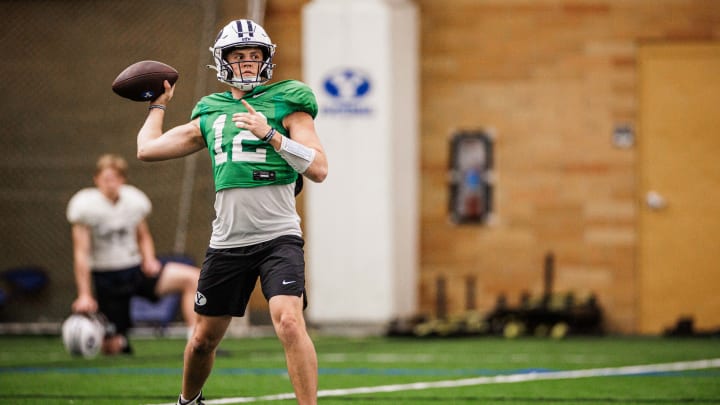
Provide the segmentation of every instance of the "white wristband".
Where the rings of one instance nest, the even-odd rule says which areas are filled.
[[[281,157],[294,169],[299,173],[303,174],[312,163],[316,155],[316,151],[301,144],[287,137],[283,136],[281,138],[281,146],[278,152]]]

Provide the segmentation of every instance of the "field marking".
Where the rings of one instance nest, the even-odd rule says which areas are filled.
[[[513,383],[532,381],[587,378],[592,377],[625,376],[706,369],[713,368],[720,368],[720,358],[704,360],[642,365],[549,372],[536,372],[452,380],[398,384],[342,389],[322,390],[318,391],[318,398],[362,394],[382,393],[421,390],[437,388],[448,388],[490,384]],[[208,405],[234,404],[294,399],[294,392],[254,397],[239,397],[204,401]],[[175,405],[175,403],[153,404],[156,405]]]

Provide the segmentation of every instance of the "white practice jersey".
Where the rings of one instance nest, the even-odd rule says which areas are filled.
[[[91,266],[94,271],[109,271],[131,267],[141,264],[141,259],[137,239],[137,226],[151,211],[151,202],[143,192],[135,187],[128,185],[123,185],[120,190],[118,202],[114,203],[108,199],[96,188],[87,188],[79,191],[71,199],[67,208],[67,220],[73,224],[82,224],[88,226],[91,231]]]

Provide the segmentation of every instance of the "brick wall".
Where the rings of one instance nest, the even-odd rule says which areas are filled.
[[[611,141],[614,126],[637,123],[636,55],[639,44],[652,41],[720,40],[720,1],[636,0],[576,1],[547,0],[487,1],[457,0],[450,2],[418,0],[421,16],[421,135],[422,139],[421,250],[421,309],[426,312],[435,311],[435,280],[439,275],[448,278],[448,313],[465,310],[465,277],[475,276],[478,309],[490,310],[498,293],[504,292],[516,300],[523,289],[537,294],[542,291],[543,257],[553,251],[556,259],[555,290],[597,293],[606,312],[608,329],[615,332],[636,331],[637,182],[636,149],[615,148]],[[494,223],[484,226],[456,226],[447,221],[447,198],[448,137],[456,130],[484,128],[495,132],[496,217]]]

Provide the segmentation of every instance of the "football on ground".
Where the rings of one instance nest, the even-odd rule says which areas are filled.
[[[163,84],[166,79],[172,85],[176,82],[179,76],[177,70],[170,66],[161,62],[149,60],[145,60],[133,64],[124,69],[116,78],[111,85],[114,92],[122,97],[135,101],[149,101],[155,99],[164,92],[164,88]]]

